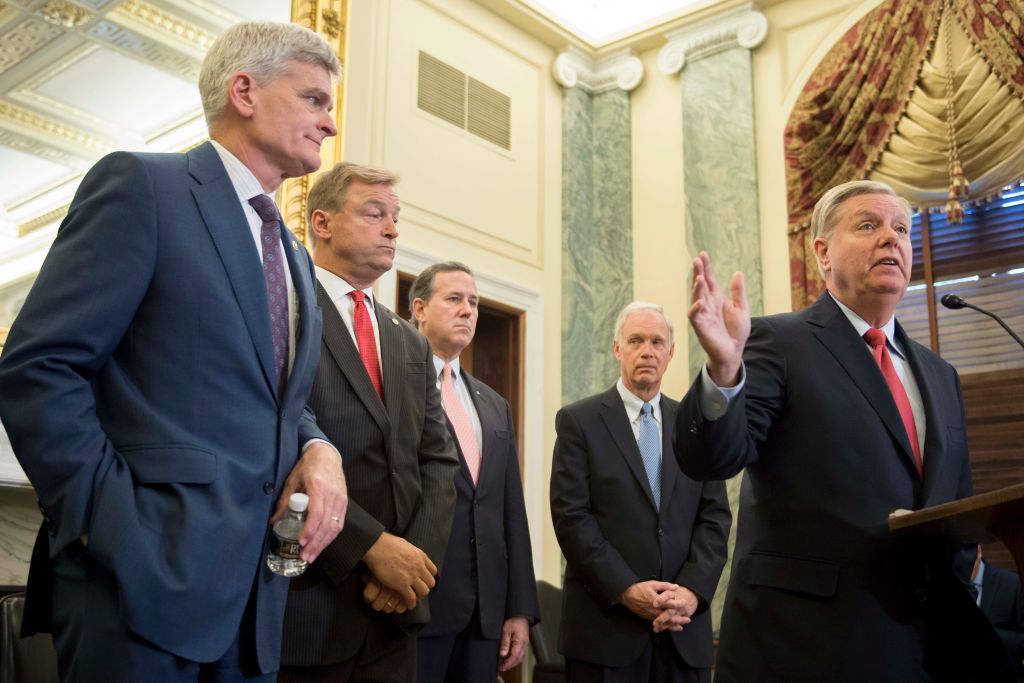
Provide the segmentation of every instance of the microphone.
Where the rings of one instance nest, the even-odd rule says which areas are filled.
[[[1024,349],[1024,341],[1013,332],[998,315],[972,304],[955,294],[950,293],[942,296],[940,300],[943,306],[949,309],[954,310],[964,308],[969,308],[977,311],[990,317],[994,320]]]

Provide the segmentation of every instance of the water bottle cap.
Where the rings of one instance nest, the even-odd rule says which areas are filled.
[[[301,493],[292,493],[289,499],[289,509],[296,512],[303,512],[307,510],[308,506],[308,498],[307,494]]]

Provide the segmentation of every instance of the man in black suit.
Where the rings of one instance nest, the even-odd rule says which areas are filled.
[[[412,321],[429,341],[449,429],[460,454],[460,469],[455,479],[457,495],[454,520],[440,578],[429,599],[431,621],[420,633],[417,664],[418,683],[496,681],[498,669],[506,671],[521,663],[528,641],[530,624],[537,621],[539,609],[515,435],[509,403],[459,366],[459,356],[474,338],[478,314],[478,295],[472,271],[462,263],[446,262],[430,266],[417,277],[409,292]]]
[[[455,495],[453,480],[459,464],[442,412],[429,345],[416,331],[373,298],[372,284],[392,266],[398,230],[399,199],[394,189],[398,177],[382,169],[342,162],[317,180],[308,197],[308,217],[318,280],[318,299],[324,313],[321,357],[309,401],[326,435],[339,445],[347,476],[350,500],[343,531],[304,575],[293,579],[285,619],[281,681],[412,681],[415,675],[416,632],[430,617],[424,598],[433,587],[450,531]]]
[[[715,592],[726,558],[726,545],[731,518],[723,482],[698,483],[683,474],[670,454],[678,403],[660,393],[661,379],[674,353],[673,327],[660,306],[636,301],[623,309],[616,323],[613,348],[621,368],[621,379],[609,390],[562,408],[555,419],[557,436],[551,478],[551,508],[555,531],[566,561],[560,646],[570,682],[709,681],[712,662],[712,628],[707,608]]]
[[[700,480],[724,479],[744,470],[735,558],[726,599],[716,673],[717,681],[919,681],[924,668],[937,680],[965,679],[957,628],[970,620],[968,597],[953,577],[951,548],[889,533],[886,519],[895,509],[918,509],[970,495],[971,481],[959,379],[953,367],[908,337],[893,316],[911,274],[911,214],[908,204],[883,183],[855,181],[833,188],[817,203],[812,220],[815,252],[828,289],[813,306],[798,312],[750,320],[741,273],[733,275],[728,296],[717,284],[706,253],[695,259],[691,323],[707,355],[706,367],[684,399],[678,416],[676,454],[683,471]]]
[[[1024,597],[1021,593],[1021,582],[1016,573],[985,562],[980,545],[966,548],[957,556],[956,569],[958,576],[964,581],[979,607],[989,621],[1016,667],[1018,680],[1024,680]]]

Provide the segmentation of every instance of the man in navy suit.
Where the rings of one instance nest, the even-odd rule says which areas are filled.
[[[438,584],[429,598],[431,620],[419,634],[416,680],[420,683],[496,681],[498,670],[506,671],[520,664],[529,641],[529,625],[538,621],[539,609],[514,427],[508,401],[460,367],[459,357],[475,336],[479,299],[472,271],[462,263],[446,262],[429,266],[414,280],[409,296],[413,322],[430,343],[449,428],[460,455],[460,467],[455,479],[457,496],[453,525]]]
[[[620,363],[620,380],[610,389],[562,408],[556,416],[556,440],[551,475],[551,511],[556,535],[566,561],[560,643],[570,683],[709,682],[712,659],[712,627],[708,609],[725,563],[731,518],[723,482],[695,482],[680,471],[671,451],[678,403],[660,393],[661,380],[674,353],[674,328],[659,305],[634,301],[621,311],[616,322],[613,349]]]
[[[312,262],[286,228],[269,197],[285,178],[300,176],[320,167],[320,142],[337,133],[331,114],[340,64],[325,41],[311,31],[294,25],[254,22],[231,27],[213,44],[202,65],[199,85],[212,141],[183,154],[112,153],[85,176],[9,338],[0,363],[0,413],[18,458],[37,491],[44,518],[30,570],[26,619],[28,630],[52,626],[63,681],[271,680],[277,668],[288,580],[271,573],[265,563],[270,517],[281,514],[292,492],[309,494],[309,515],[300,537],[303,558],[311,562],[340,531],[348,500],[340,460],[305,407],[319,356],[321,314],[315,299]]]
[[[812,220],[815,253],[828,290],[814,304],[799,312],[749,319],[741,273],[733,274],[729,295],[715,281],[707,253],[694,260],[691,323],[707,355],[707,365],[684,399],[677,421],[676,455],[684,473],[701,480],[726,479],[745,469],[734,563],[724,609],[716,680],[723,682],[761,680],[810,681],[919,681],[926,670],[937,680],[964,680],[980,670],[967,672],[957,628],[970,621],[968,597],[952,575],[952,548],[889,533],[886,520],[895,509],[918,509],[969,496],[972,486],[958,373],[950,365],[906,335],[894,316],[911,274],[911,213],[908,204],[883,183],[854,181],[829,190],[817,204]]]
[[[1021,582],[1016,573],[988,563],[983,558],[982,549],[979,545],[965,548],[956,556],[955,569],[960,579],[964,581],[976,603],[989,621],[1016,668],[1018,680],[1024,680],[1024,597],[1021,593]]]

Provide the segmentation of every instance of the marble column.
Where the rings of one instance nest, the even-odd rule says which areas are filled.
[[[632,299],[633,274],[632,259],[632,199],[631,128],[629,92],[639,84],[644,73],[641,61],[627,51],[594,61],[572,47],[555,59],[554,74],[557,82],[565,88],[563,111],[562,194],[562,399],[565,404],[609,387],[620,374],[611,350],[614,321],[619,309]]]
[[[658,56],[659,71],[669,76],[681,72],[686,240],[691,255],[707,250],[720,280],[725,287],[732,271],[743,271],[752,315],[763,313],[763,300],[756,153],[753,117],[753,93],[750,51],[764,40],[768,28],[765,16],[749,6],[732,10],[666,35],[667,42]],[[735,519],[729,538],[729,558],[710,611],[717,632],[731,568],[742,474],[727,482],[730,505]],[[703,364],[704,354],[691,329],[687,334],[691,380]]]

